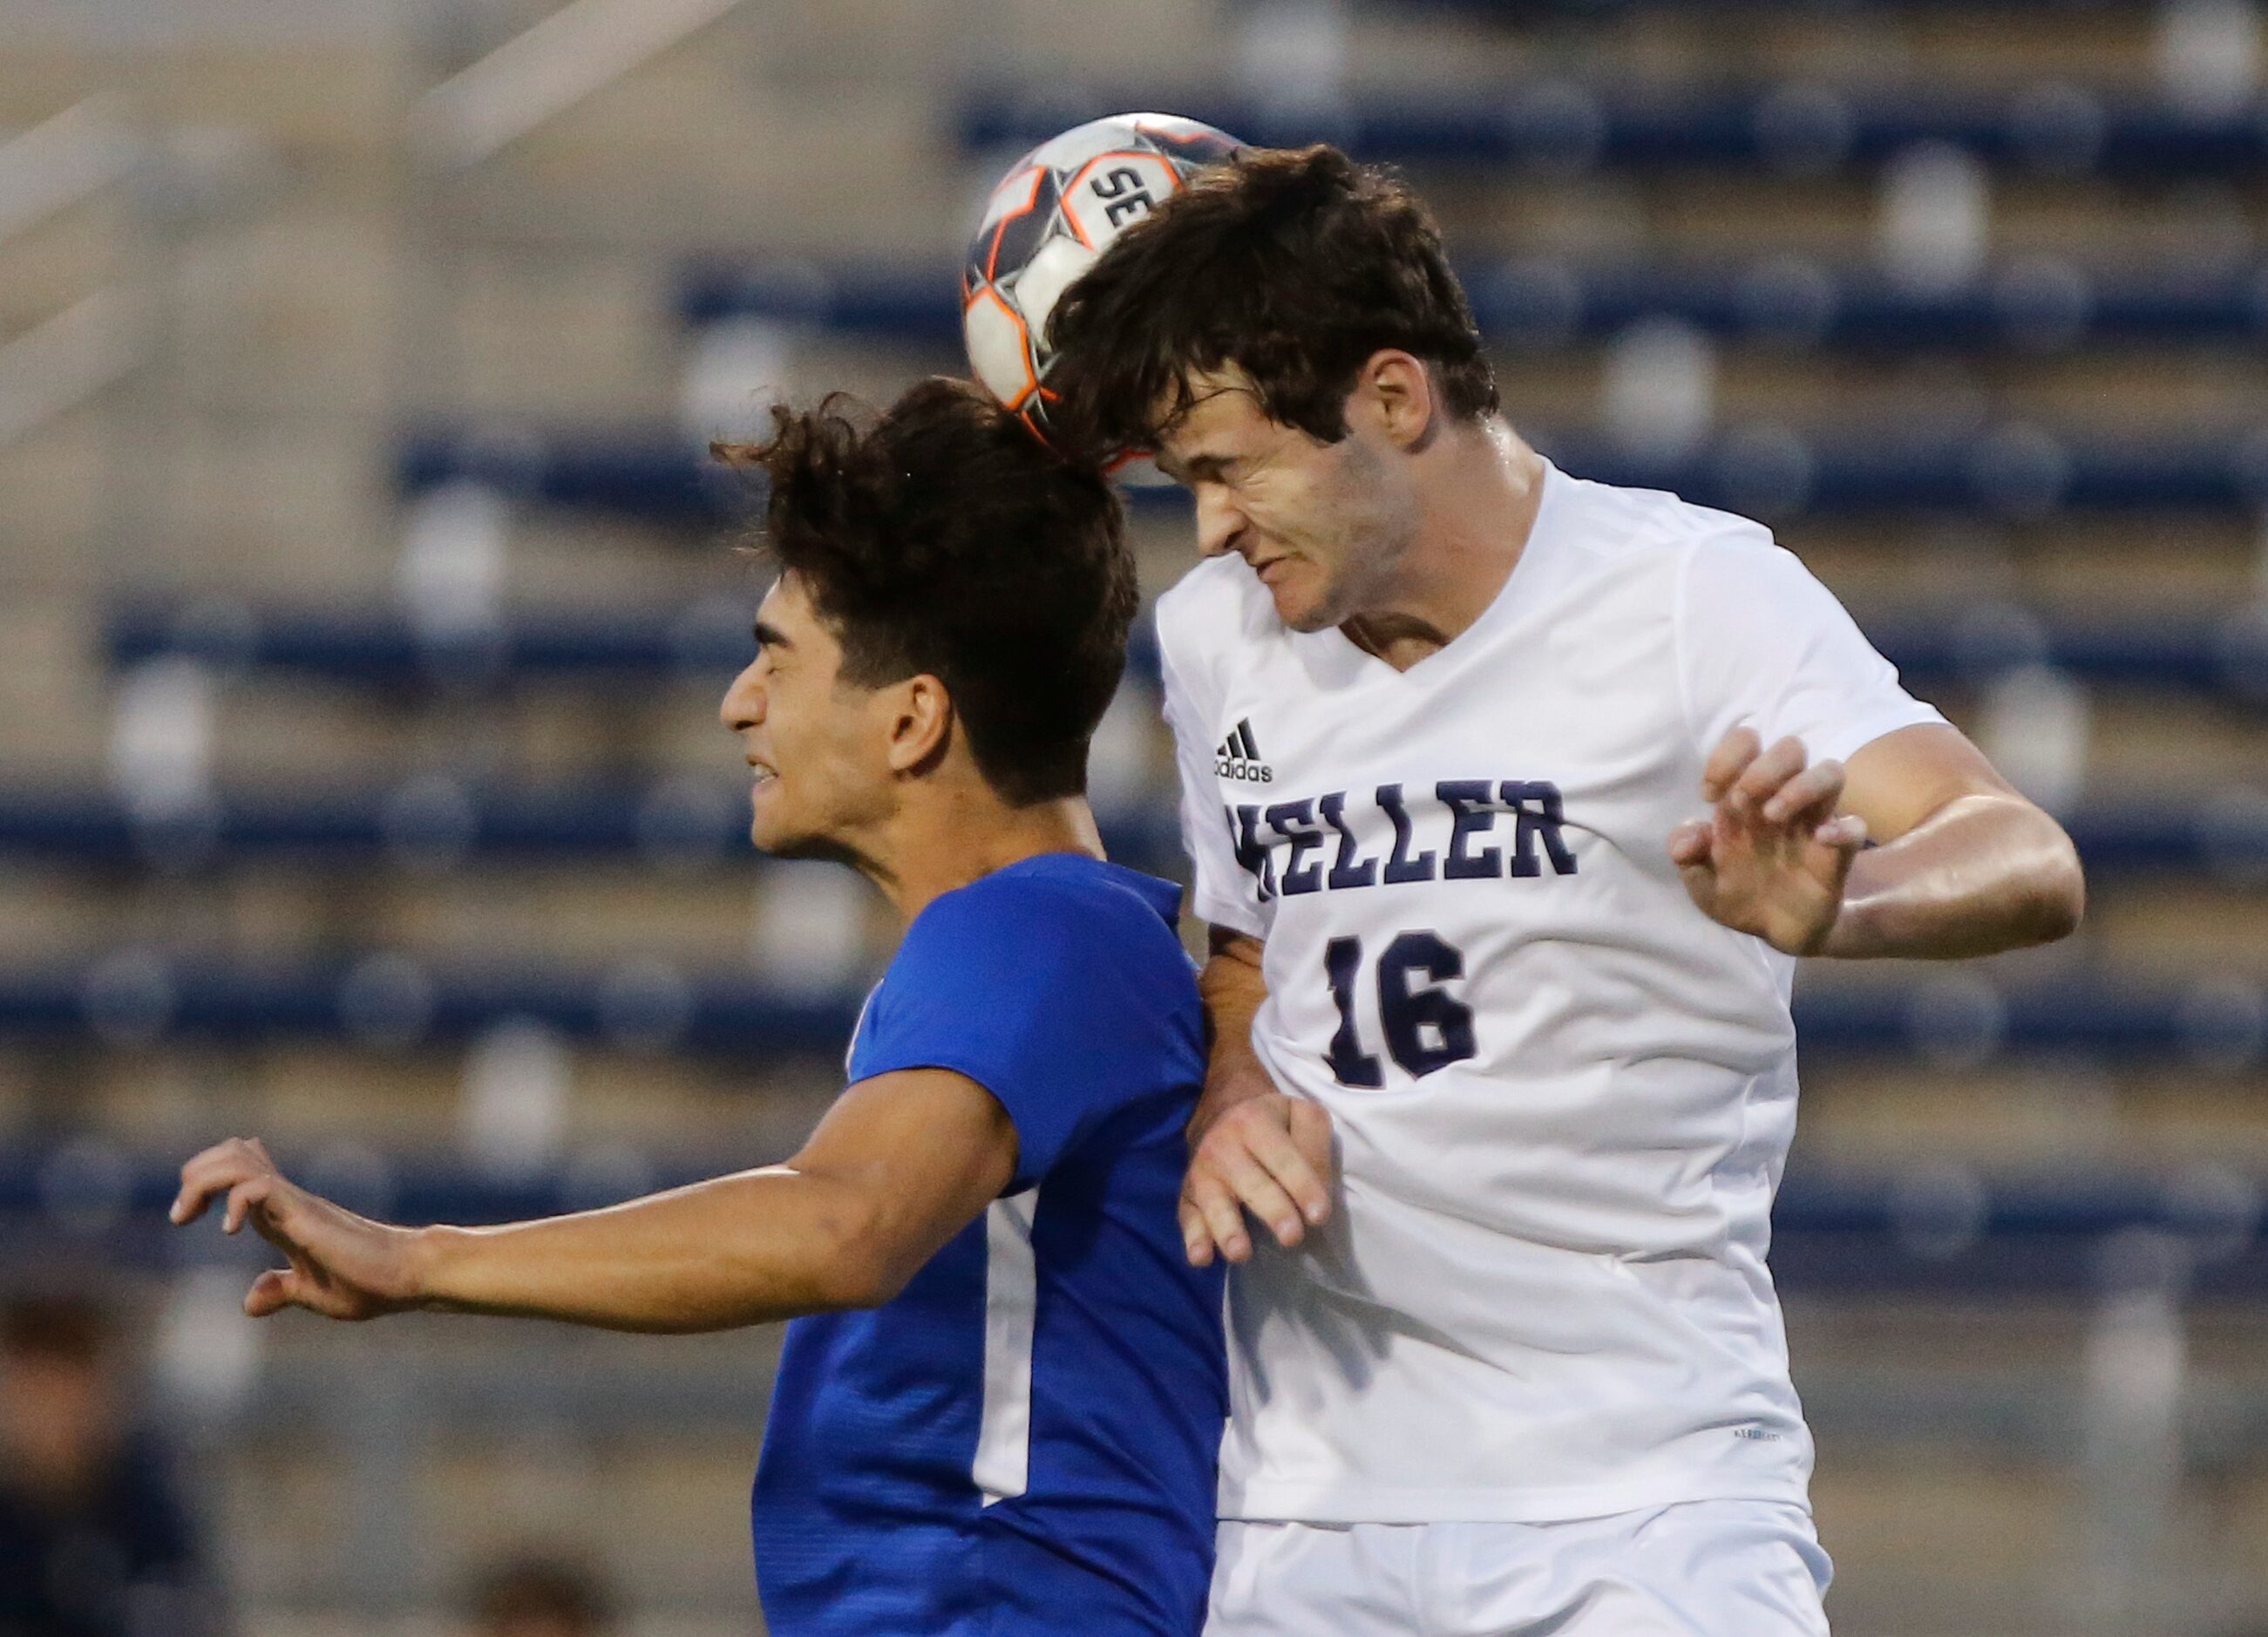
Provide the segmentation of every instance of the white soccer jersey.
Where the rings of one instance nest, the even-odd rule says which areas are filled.
[[[1364,653],[1337,630],[1292,633],[1241,559],[1206,562],[1160,600],[1158,623],[1200,916],[1263,938],[1269,995],[1253,1043],[1278,1084],[1327,1108],[1341,1145],[1341,1209],[1304,1249],[1282,1252],[1266,1235],[1231,1283],[1232,1418],[1221,1460],[1224,1517],[1316,1522],[1550,1521],[1707,1498],[1803,1499],[1811,1459],[1765,1259],[1769,1209],[1793,1132],[1796,1091],[1789,959],[1696,910],[1666,852],[1672,827],[1705,811],[1697,790],[1705,752],[1738,722],[1839,758],[1889,730],[1943,719],[1909,696],[1834,599],[1758,525],[1654,492],[1617,489],[1548,471],[1530,541],[1501,593],[1472,628],[1404,673]]]

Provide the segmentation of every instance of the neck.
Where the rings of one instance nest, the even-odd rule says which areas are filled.
[[[907,804],[854,849],[853,862],[888,898],[902,924],[909,924],[933,899],[1022,859],[1048,853],[1073,853],[1101,859],[1106,855],[1089,804],[1084,797],[1070,797],[1010,807],[986,788],[933,792],[928,799]]]
[[[1500,594],[1525,549],[1540,505],[1545,463],[1498,417],[1478,425],[1456,427],[1414,458],[1433,468],[1419,475],[1419,508],[1414,529],[1377,597],[1341,627],[1351,640],[1400,670],[1408,668],[1469,630]]]

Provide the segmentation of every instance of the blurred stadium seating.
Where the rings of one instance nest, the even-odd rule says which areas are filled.
[[[2268,15],[2252,0],[1164,0],[1130,14],[1083,4],[810,7],[709,0],[459,0],[418,7],[27,3],[0,48],[0,1130],[6,1265],[107,1269],[146,1335],[153,1400],[190,1451],[247,1633],[436,1633],[474,1565],[533,1537],[605,1567],[640,1634],[752,1630],[743,1507],[773,1348],[764,1335],[663,1342],[420,1320],[348,1332],[234,1318],[252,1249],[162,1229],[170,1166],[210,1136],[258,1129],[316,1182],[370,1211],[494,1220],[778,1156],[830,1094],[848,1022],[887,937],[855,884],[749,856],[715,695],[746,653],[755,582],[731,551],[753,497],[704,457],[778,392],[865,395],[956,362],[954,269],[975,200],[1009,152],[1093,112],[1166,106],[1264,141],[1336,140],[1405,166],[1440,212],[1495,351],[1511,417],[1567,468],[1767,517],[1914,681],[2070,824],[2091,866],[2090,921],[2069,947],[1959,970],[1806,970],[1799,983],[1807,1102],[1777,1227],[1797,1377],[1821,1435],[1818,1502],[1845,1637],[2222,1636],[2268,1621]],[[1097,798],[1121,855],[1172,870],[1171,771],[1143,653],[1097,753]],[[1132,508],[1151,594],[1186,563],[1186,510],[1150,490]]]

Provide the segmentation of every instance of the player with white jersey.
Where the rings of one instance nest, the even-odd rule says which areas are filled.
[[[1968,955],[2063,936],[2084,893],[2069,840],[1931,707],[1911,697],[1831,596],[1757,524],[1660,494],[1587,483],[1545,462],[1506,426],[1467,309],[1423,210],[1395,181],[1320,150],[1248,156],[1138,224],[1067,295],[1052,332],[1067,431],[1096,450],[1145,446],[1195,494],[1202,564],[1160,602],[1159,635],[1197,912],[1213,929],[1204,983],[1217,1037],[1181,1213],[1191,1260],[1229,1259],[1232,1387],[1210,1631],[1219,1635],[1821,1633],[1827,1570],[1808,1512],[1810,1455],[1765,1259],[1771,1206],[1795,1124],[1794,955]]]

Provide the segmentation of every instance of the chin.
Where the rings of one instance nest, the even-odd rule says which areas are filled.
[[[1290,630],[1302,633],[1313,633],[1341,623],[1344,618],[1327,605],[1314,599],[1286,595],[1271,588],[1271,597],[1280,622]]]
[[[749,834],[754,845],[761,852],[771,856],[792,857],[800,838],[790,825],[784,823],[778,815],[767,813],[762,800],[759,796],[754,802]]]
[[[816,860],[858,865],[860,858],[855,850],[827,833],[809,829],[795,829],[775,819],[770,822],[759,812],[752,823],[750,836],[756,849],[769,857],[786,860]]]

